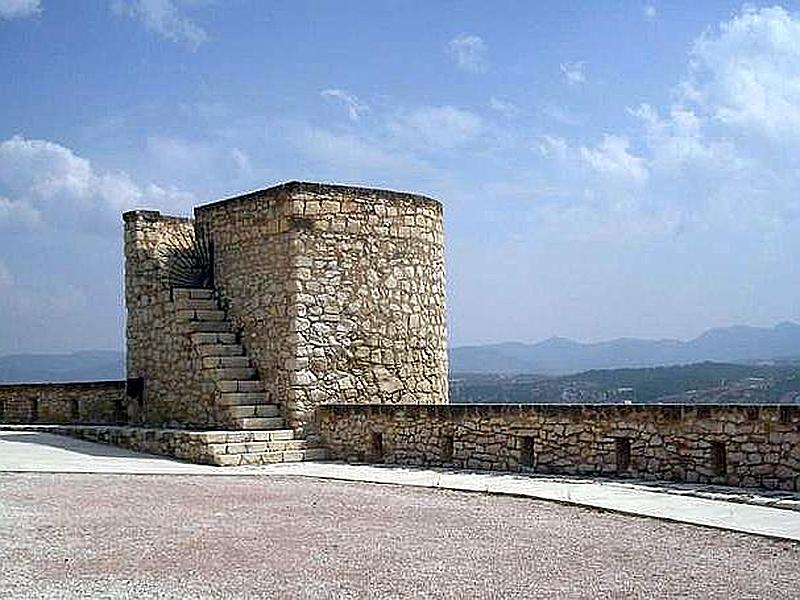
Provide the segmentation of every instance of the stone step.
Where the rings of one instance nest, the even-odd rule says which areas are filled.
[[[240,356],[244,354],[244,350],[240,344],[232,343],[227,344],[207,344],[197,345],[197,350],[201,357],[212,356],[216,357],[227,356]]]
[[[294,431],[290,429],[254,430],[240,430],[218,430],[195,432],[191,432],[187,434],[193,439],[199,440],[206,444],[224,444],[265,441],[283,441],[294,440]]]
[[[265,392],[224,392],[219,395],[219,404],[223,406],[241,406],[252,405],[269,404]]]
[[[205,310],[199,309],[187,309],[185,310],[177,309],[176,313],[178,320],[185,321],[205,321],[222,322],[226,320],[226,316],[224,311],[216,309]]]
[[[199,332],[190,334],[193,343],[199,346],[203,345],[236,344],[236,337],[234,333],[214,332]]]
[[[278,406],[273,404],[251,404],[247,405],[229,405],[226,410],[231,416],[237,419],[255,417],[263,417],[267,418],[280,416],[280,410]]]
[[[195,299],[208,299],[213,298],[213,290],[205,288],[173,288],[172,292],[174,300]]]
[[[189,321],[184,321],[184,322],[192,333],[234,333],[235,329],[233,323],[229,321]]]
[[[284,420],[280,417],[245,417],[243,418],[238,418],[236,424],[242,429],[261,429],[265,430],[276,429],[281,429],[285,427]]]
[[[326,450],[321,448],[311,448],[304,450],[276,451],[260,453],[228,454],[213,455],[211,458],[212,463],[219,466],[231,466],[262,465],[283,462],[296,462],[306,460],[325,460],[328,456]]]
[[[280,440],[278,441],[259,441],[231,443],[215,443],[207,445],[208,451],[215,455],[230,454],[235,454],[258,453],[278,451],[289,451],[306,450],[308,447],[308,440]]]
[[[224,380],[254,380],[256,377],[256,370],[252,367],[245,367],[243,368],[221,368],[207,369],[206,374],[213,379],[217,381]]]
[[[175,299],[174,304],[176,310],[201,310],[205,311],[220,310],[216,300],[212,298],[206,299],[199,299],[190,298],[186,299]]]
[[[217,380],[216,385],[217,389],[222,392],[242,392],[246,393],[257,392],[264,392],[265,388],[263,382],[259,380]]]
[[[225,368],[245,368],[251,366],[251,359],[247,356],[206,356],[202,358],[202,365],[204,369]]]

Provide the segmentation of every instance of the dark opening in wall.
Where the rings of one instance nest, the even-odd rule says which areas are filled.
[[[779,421],[782,423],[787,424],[792,422],[792,408],[789,406],[781,406],[779,410]]]
[[[534,444],[534,438],[531,436],[522,436],[519,438],[520,460],[520,466],[533,468],[535,461]]]
[[[138,400],[141,400],[144,394],[144,389],[145,383],[144,378],[140,377],[135,378],[128,378],[126,381],[126,395],[130,398]]]
[[[727,453],[725,444],[721,442],[711,442],[711,465],[715,475],[721,476],[727,474]]]
[[[79,421],[80,416],[79,403],[77,399],[72,399],[70,405],[70,417],[73,422]]]
[[[629,438],[625,437],[617,437],[615,440],[615,447],[616,469],[618,473],[629,469],[631,460],[631,443]]]
[[[30,422],[37,422],[39,418],[39,402],[38,398],[32,398],[30,406]]]
[[[370,455],[373,460],[379,461],[383,460],[384,455],[383,440],[383,436],[382,432],[372,432],[371,436],[370,451]]]
[[[5,400],[0,399],[0,421],[4,420],[5,414]]]
[[[142,416],[145,410],[144,402],[145,392],[145,380],[142,376],[136,378],[128,378],[126,381],[126,386],[125,391],[127,397],[135,402],[136,414]],[[116,408],[120,409],[118,411],[119,422],[127,421],[127,418],[124,418],[123,413],[123,408],[121,404]]]
[[[446,434],[442,436],[441,440],[440,457],[443,462],[448,462],[452,461],[453,457],[454,447],[454,436],[451,434]]]

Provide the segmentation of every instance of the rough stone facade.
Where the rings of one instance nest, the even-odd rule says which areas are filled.
[[[145,382],[144,400],[137,418],[142,423],[189,427],[230,426],[201,370],[202,360],[192,343],[173,293],[164,283],[164,247],[174,238],[204,231],[213,247],[214,295],[272,401],[279,403],[287,424],[301,436],[315,436],[315,407],[330,402],[401,403],[443,403],[447,401],[447,361],[442,209],[437,201],[415,195],[381,190],[294,182],[196,208],[194,220],[165,217],[154,211],[136,211],[124,214],[125,230],[128,378],[141,377]]]
[[[104,381],[102,382],[31,384],[14,384],[0,385],[0,423],[67,423],[112,424],[125,420],[125,381]]]
[[[321,407],[319,423],[323,442],[335,459],[401,464],[523,471],[553,474],[604,475],[791,490],[800,490],[800,406],[732,406],[512,405],[384,406],[343,405]]]
[[[318,184],[292,183],[197,208],[194,217],[213,237],[215,285],[224,306],[241,333],[242,343],[255,361],[262,380],[282,404],[289,426],[304,435],[314,435],[315,407],[332,402],[437,404],[447,402],[447,362],[442,210],[440,203],[420,196],[389,191]]]
[[[125,295],[127,311],[126,335],[127,341],[126,372],[129,379],[140,378],[144,380],[143,396],[140,400],[131,402],[131,417],[133,422],[190,427],[210,427],[220,424],[221,418],[214,403],[213,391],[204,387],[201,367],[202,357],[195,351],[187,324],[181,319],[175,296],[165,281],[164,249],[177,239],[194,238],[194,222],[190,219],[164,216],[155,211],[134,211],[123,214],[125,229]]]

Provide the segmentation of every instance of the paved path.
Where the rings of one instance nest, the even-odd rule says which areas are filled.
[[[167,458],[132,451],[104,444],[99,444],[68,437],[46,433],[6,430],[0,429],[0,472],[86,473],[129,474],[208,474],[220,473],[218,468],[181,462]]]
[[[169,600],[187,598],[255,599],[260,598],[440,598],[601,599],[638,598],[769,599],[796,598],[800,543],[607,512],[525,498],[280,475],[258,476],[0,473],[0,597],[5,600],[105,598]]]
[[[800,541],[800,511],[782,508],[779,500],[772,502],[773,507],[741,503],[741,497],[732,492],[737,502],[687,495],[686,488],[663,486],[655,490],[645,485],[587,479],[453,471],[331,463],[290,463],[261,467],[223,468],[190,464],[51,434],[0,430],[0,472],[30,472],[177,475],[255,476],[274,475],[375,483],[476,492],[541,499],[619,512],[796,541]],[[784,501],[792,508],[796,508],[796,501]]]

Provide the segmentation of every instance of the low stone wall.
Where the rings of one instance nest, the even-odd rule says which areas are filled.
[[[105,424],[116,423],[125,419],[125,381],[100,381],[96,382],[24,384],[12,384],[0,385],[0,423],[86,423]]]
[[[319,408],[318,424],[322,440],[334,459],[474,469],[527,471],[551,474],[580,474],[680,481],[792,490],[800,490],[800,406],[533,405],[451,405],[431,406],[409,405],[330,405]]]

